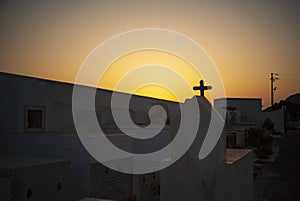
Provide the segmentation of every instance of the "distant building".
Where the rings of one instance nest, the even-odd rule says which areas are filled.
[[[266,120],[269,119],[273,124],[273,128],[275,132],[284,133],[284,119],[285,113],[284,108],[274,111],[262,111],[262,98],[219,98],[214,100],[214,106],[217,111],[222,112],[226,112],[226,127],[225,131],[227,138],[227,147],[232,148],[243,147],[246,145],[245,143],[247,132],[250,128],[262,128]],[[227,103],[227,107],[224,108],[222,105],[223,100],[226,99]]]
[[[241,148],[245,147],[246,143],[246,137],[248,129],[253,128],[260,127],[261,125],[260,119],[262,103],[262,99],[258,98],[221,98],[214,100],[214,106],[217,111],[222,112],[226,112],[226,126],[225,131],[227,138],[227,148]],[[223,100],[226,99],[227,106],[225,109],[222,105]]]
[[[227,110],[229,114],[229,121],[234,121],[234,123],[245,122],[255,122],[259,120],[259,116],[262,110],[262,100],[261,98],[220,98],[214,100],[214,106],[217,111]],[[226,99],[227,103],[227,108],[222,108],[220,102],[221,104],[223,100]]]

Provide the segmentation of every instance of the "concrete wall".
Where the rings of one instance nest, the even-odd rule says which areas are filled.
[[[10,75],[0,78],[3,85],[0,86],[5,98],[1,100],[0,112],[8,115],[3,119],[0,129],[0,151],[5,154],[26,155],[45,157],[51,157],[71,160],[72,190],[72,200],[77,200],[90,195],[90,182],[91,178],[90,171],[91,163],[95,162],[91,156],[82,145],[75,132],[72,115],[72,85],[37,79]],[[170,200],[169,196],[181,200],[188,197],[197,198],[196,193],[204,200],[208,200],[217,196],[215,189],[219,179],[220,172],[225,161],[225,143],[226,138],[223,134],[216,147],[210,155],[203,160],[199,161],[198,154],[206,133],[205,129],[200,131],[199,139],[195,141],[186,156],[178,162],[179,166],[186,174],[178,175],[178,170],[176,165],[172,166],[165,175],[166,181],[162,186],[165,184],[169,185],[169,189],[165,190],[166,200]],[[157,139],[149,142],[134,144],[122,135],[110,135],[109,138],[119,146],[124,149],[128,148],[135,153],[143,152],[148,153],[150,148],[159,148],[170,141],[172,133],[176,132],[176,129],[180,115],[178,103],[136,96],[133,96],[130,103],[130,110],[133,110],[139,122],[147,124],[147,115],[150,108],[155,104],[160,104],[166,108],[169,116],[170,126],[165,128]],[[24,133],[24,107],[27,105],[36,105],[45,107],[45,131],[41,133]],[[108,122],[111,117],[109,113],[111,92],[104,90],[98,90],[96,96],[96,108],[98,117],[102,118],[104,115]],[[210,105],[205,102],[200,105],[200,111],[207,113],[210,109]],[[96,142],[98,137],[91,137],[87,139],[97,148],[104,152]],[[117,128],[113,124],[108,126],[108,132],[115,133],[119,133]],[[200,128],[206,128],[209,124],[210,118],[201,118],[204,119]],[[244,166],[237,166],[236,172],[243,173]],[[226,174],[230,175],[235,178],[234,171],[226,170]],[[172,182],[168,183],[169,179],[174,178],[174,174],[180,176]],[[176,192],[177,186],[182,186],[182,193]],[[193,179],[189,186],[185,184],[189,179]],[[232,185],[233,187],[238,181],[233,180]],[[197,159],[192,163],[190,157]],[[203,116],[209,117],[209,113]],[[200,185],[200,192],[197,185]]]
[[[73,121],[72,110],[72,95],[73,85],[69,84],[2,73],[0,75],[0,92],[4,95],[0,100],[1,125],[0,126],[0,153],[27,156],[51,157],[71,160],[72,190],[72,200],[81,198],[89,195],[90,179],[90,163],[94,161],[82,145],[76,133]],[[180,115],[178,103],[150,98],[136,96],[132,96],[130,103],[130,108],[135,114],[133,120],[145,126],[148,122],[148,113],[151,107],[156,104],[162,105],[165,108],[168,115],[170,124]],[[147,153],[149,148],[157,149],[170,141],[170,135],[169,125],[164,130],[157,139],[144,143],[134,144],[129,139],[119,135],[110,136],[111,140],[119,144],[120,148],[126,148],[136,153],[143,152]],[[25,106],[41,106],[45,108],[45,130],[38,133],[25,133]],[[105,117],[109,122],[111,117],[110,104],[112,91],[98,89],[96,93],[95,105],[98,118]],[[109,125],[101,124],[101,126],[107,127],[107,132],[116,133],[120,133],[118,128],[114,124]],[[89,91],[94,89],[86,87]],[[130,96],[127,94],[120,94],[124,96]]]
[[[24,128],[24,109],[26,102],[24,101],[28,98],[25,98],[28,89],[34,83],[34,79],[29,78],[25,80],[23,77],[15,76],[14,75],[0,74],[0,91],[1,95],[0,104],[0,114],[1,112],[0,119],[1,122],[0,127],[0,131],[9,132],[23,132]]]
[[[181,201],[183,200],[196,201],[216,200],[216,191],[220,166],[225,163],[226,158],[225,153],[225,137],[223,132],[218,142],[212,151],[203,159],[199,159],[199,151],[203,145],[204,139],[207,134],[207,130],[209,126],[211,111],[211,107],[209,104],[205,103],[202,97],[198,97],[199,108],[201,119],[199,123],[199,128],[195,139],[187,151],[180,159],[170,166],[160,172],[161,184],[161,194],[160,201]],[[218,116],[212,121],[219,123],[224,120]],[[184,131],[189,129],[185,128]]]
[[[231,183],[232,201],[241,201],[239,200],[247,201],[251,201],[253,200],[252,195],[253,197],[253,179],[252,158],[252,154],[248,154],[243,158],[238,161],[232,165],[227,165],[226,170],[227,168],[228,175],[232,175]]]
[[[253,158],[252,151],[241,158],[232,163],[226,163],[223,168],[222,166],[218,176],[219,176],[217,192],[217,200],[222,201],[253,201]]]
[[[66,131],[70,132],[74,132],[74,127],[72,124],[71,101],[72,89],[71,85],[26,77],[7,74],[0,74],[1,85],[0,88],[0,92],[3,98],[1,98],[0,107],[1,116],[0,133],[23,133],[25,129],[25,107],[30,106],[34,106],[43,107],[45,110],[45,117],[44,115],[45,127],[44,132],[62,132]]]
[[[25,106],[40,106],[45,108],[45,129],[41,132],[58,133],[76,133],[73,121],[72,110],[72,99],[73,85],[71,84],[57,82],[14,75],[2,73],[0,75],[0,92],[3,96],[0,100],[0,110],[1,116],[0,133],[24,133],[25,123]],[[179,105],[178,103],[133,95],[130,101],[130,109],[133,115],[132,118],[135,123],[142,125],[147,125],[149,122],[148,114],[151,107],[157,104],[164,107],[168,116],[170,125],[180,113]],[[95,104],[98,120],[105,119],[106,122],[113,122],[110,109],[111,105],[111,98],[112,92],[110,91],[98,89],[96,93]],[[111,128],[116,125],[110,124],[111,132],[117,131]],[[131,95],[123,93],[117,93],[123,96],[131,96]],[[86,87],[87,90],[93,90],[95,89]]]
[[[27,200],[38,201],[42,200],[47,201],[51,201],[55,200],[60,201],[71,201],[70,192],[70,161],[63,160],[39,158],[25,157],[6,156],[0,155],[0,175],[2,186],[6,179],[6,185],[4,188],[0,188],[0,200],[9,200],[18,201]]]
[[[81,142],[77,135],[51,134],[35,134],[11,133],[9,134],[4,134],[0,135],[0,153],[5,155],[26,156],[44,157],[48,158],[67,159],[71,161],[71,181],[72,200],[77,200],[90,195],[90,187],[91,179],[90,171],[91,165],[96,162],[92,156],[87,151]],[[130,147],[132,152],[136,153],[141,152],[147,152],[148,147],[154,148],[158,148],[163,144],[170,142],[170,131],[165,130],[156,141],[145,142],[134,144],[122,135],[112,135],[108,137],[114,143],[121,148]],[[88,137],[87,139],[91,145],[97,147],[100,151],[104,152],[106,151],[101,149],[100,141],[101,137]]]

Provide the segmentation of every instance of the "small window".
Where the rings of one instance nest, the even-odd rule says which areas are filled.
[[[25,108],[25,132],[39,132],[44,131],[44,122],[45,108],[43,107],[36,107],[28,106],[26,107]]]

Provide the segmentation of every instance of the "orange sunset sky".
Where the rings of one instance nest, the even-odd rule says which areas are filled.
[[[294,93],[299,92],[300,80],[300,1],[292,1],[269,0],[261,1],[257,0],[247,1],[232,0],[226,1],[202,1],[198,0],[176,1],[91,1],[87,0],[53,1],[36,0],[22,1],[12,1],[7,0],[1,1],[0,12],[0,52],[0,71],[73,83],[80,67],[89,53],[101,43],[117,34],[134,29],[147,28],[160,28],[172,30],[184,34],[202,46],[216,65],[223,80],[227,97],[249,97],[262,98],[264,107],[270,106],[270,73],[275,72],[279,74],[280,80],[275,83],[276,88],[275,101],[283,99]],[[169,63],[163,63],[163,60],[169,57],[164,55],[156,56],[158,52],[149,53],[147,58],[162,58],[158,60],[170,68],[174,65],[182,74],[190,72],[188,76],[190,86],[198,84],[198,77],[185,67],[175,66],[183,63],[179,60],[175,65],[176,58],[168,59]],[[141,94],[162,97],[163,91],[146,88],[140,89]],[[102,83],[103,88],[110,88],[110,76],[114,76],[117,71],[112,69]],[[141,60],[145,55],[134,54],[131,61]],[[122,71],[128,71],[123,62],[115,69],[123,67]],[[143,65],[138,62],[133,62],[132,65]],[[205,80],[208,84],[213,85],[209,80]],[[190,95],[182,93],[183,97]],[[167,98],[172,99],[170,93]]]

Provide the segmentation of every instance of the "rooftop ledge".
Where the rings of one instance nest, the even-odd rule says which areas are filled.
[[[248,149],[226,149],[226,164],[233,164],[244,157],[248,154],[252,152],[252,150]]]

